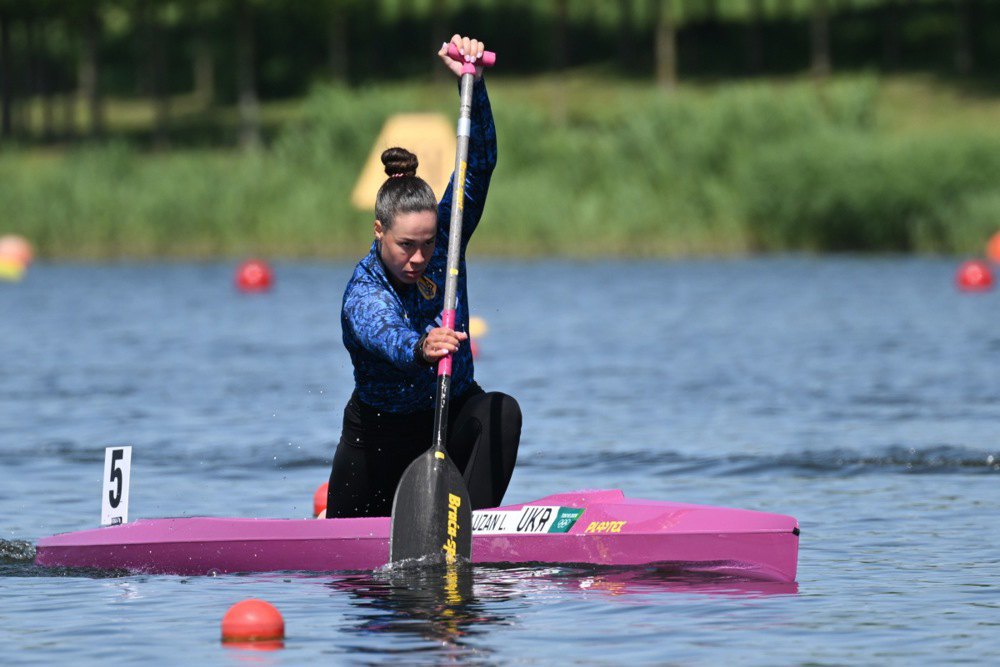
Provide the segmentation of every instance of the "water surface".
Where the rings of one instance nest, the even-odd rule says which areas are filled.
[[[997,526],[1000,399],[1000,303],[996,294],[962,295],[953,290],[950,259],[779,259],[673,262],[472,262],[472,309],[491,326],[476,366],[481,385],[517,396],[525,416],[520,462],[506,500],[513,503],[576,488],[621,488],[631,496],[750,508],[795,515],[803,528],[797,586],[654,571],[567,567],[475,568],[468,597],[453,605],[427,588],[380,573],[277,574],[186,577],[43,570],[30,564],[32,545],[40,536],[97,525],[104,446],[133,445],[131,516],[308,516],[314,488],[325,479],[353,375],[340,339],[339,306],[349,264],[279,264],[273,293],[245,296],[233,290],[231,264],[39,265],[19,284],[0,285],[0,640],[13,663],[99,662],[303,664],[331,658],[337,663],[500,664],[704,664],[985,663],[1000,650],[1000,530]],[[284,649],[266,654],[226,648],[218,642],[219,622],[228,606],[247,597],[267,598],[283,612],[288,630]]]

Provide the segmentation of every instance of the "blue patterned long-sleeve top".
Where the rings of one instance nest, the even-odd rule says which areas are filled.
[[[451,181],[438,206],[436,244],[431,260],[419,282],[397,290],[390,282],[386,269],[379,256],[377,242],[373,243],[369,254],[358,263],[345,291],[341,316],[344,344],[352,359],[357,394],[361,401],[375,408],[393,413],[410,413],[433,408],[436,382],[436,366],[429,366],[418,358],[417,343],[424,333],[440,325],[440,316],[443,309],[447,255],[453,194]],[[457,288],[456,330],[468,333],[469,313],[466,283],[466,247],[481,218],[490,181],[497,159],[496,134],[485,82],[481,80],[474,83],[467,169],[465,178],[462,237]],[[462,396],[474,383],[474,369],[470,346],[467,342],[459,346],[453,360],[451,392],[455,396]]]

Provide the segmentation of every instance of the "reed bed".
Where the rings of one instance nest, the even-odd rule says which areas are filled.
[[[811,82],[768,82],[688,88],[669,94],[644,86],[593,79],[494,81],[491,90],[500,143],[500,161],[492,183],[486,218],[474,246],[476,254],[512,256],[678,256],[786,252],[976,252],[1000,224],[1000,135],[983,125],[908,125],[898,122],[900,94],[886,95],[886,82],[872,77],[852,77],[817,85]],[[348,196],[381,125],[394,112],[419,110],[454,112],[452,96],[441,94],[441,85],[401,84],[357,89],[321,87],[311,93],[265,148],[250,152],[216,148],[181,148],[153,153],[125,140],[62,150],[6,147],[0,154],[0,232],[20,232],[34,242],[41,256],[52,258],[207,258],[260,254],[287,257],[346,257],[362,252],[370,235],[371,212],[352,210]]]

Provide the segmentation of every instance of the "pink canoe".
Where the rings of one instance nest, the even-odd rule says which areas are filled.
[[[524,504],[473,513],[473,561],[477,563],[543,563],[613,565],[654,565],[694,571],[708,571],[782,582],[795,581],[797,564],[799,527],[794,517],[746,510],[625,498],[617,489],[556,494]],[[388,517],[322,520],[308,519],[253,519],[193,517],[137,520],[123,525],[66,533],[41,539],[36,546],[36,563],[41,566],[122,569],[138,572],[189,575],[242,572],[371,570],[388,563],[390,522]]]

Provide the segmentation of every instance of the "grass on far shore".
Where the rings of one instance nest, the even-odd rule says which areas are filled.
[[[489,83],[501,147],[485,218],[472,248],[479,255],[678,256],[800,251],[977,253],[1000,224],[1000,95],[921,77],[842,76],[817,85],[811,79],[687,85],[670,94],[648,84],[580,73],[563,78],[493,79]],[[200,258],[256,254],[291,257],[351,257],[363,252],[370,234],[371,212],[353,210],[347,199],[378,131],[389,114],[407,111],[441,111],[454,118],[457,96],[452,82],[387,84],[357,89],[321,86],[305,99],[263,105],[266,147],[248,153],[234,148],[236,114],[230,107],[205,111],[189,96],[173,100],[174,140],[170,149],[150,149],[152,110],[143,101],[109,100],[106,113],[108,140],[77,145],[0,146],[0,232],[28,236],[43,257],[88,259],[165,257]]]

